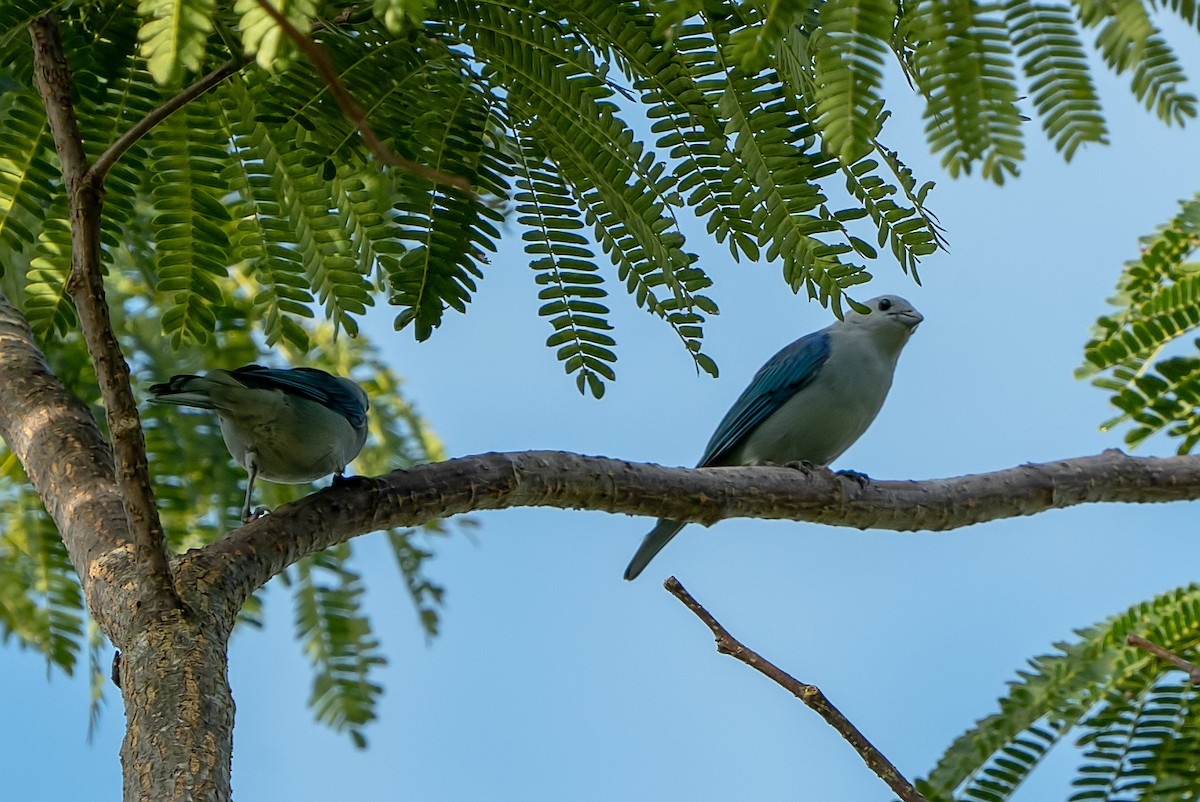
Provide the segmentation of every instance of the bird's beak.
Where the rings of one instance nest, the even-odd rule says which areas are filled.
[[[907,326],[910,330],[915,331],[918,326],[924,319],[922,315],[914,309],[907,309],[909,310],[895,311],[891,315],[900,322]]]

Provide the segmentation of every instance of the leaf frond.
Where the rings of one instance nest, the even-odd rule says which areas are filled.
[[[376,707],[383,688],[372,679],[374,672],[386,662],[372,633],[369,622],[362,610],[364,587],[360,576],[349,567],[351,552],[349,544],[341,544],[298,562],[292,574],[291,587],[294,595],[296,632],[313,668],[314,676],[309,702],[318,721],[340,732],[346,731],[359,749],[367,746],[363,728],[376,717]]]
[[[156,290],[169,302],[162,316],[162,328],[176,349],[184,342],[205,342],[216,328],[216,308],[225,302],[220,282],[226,277],[230,258],[230,243],[225,229],[230,218],[223,198],[226,189],[220,178],[228,150],[221,131],[208,123],[220,115],[208,97],[189,104],[184,113],[173,114],[154,132],[151,146],[157,169],[153,185]]]
[[[212,18],[216,11],[216,0],[139,0],[137,12],[143,21],[138,36],[141,46],[141,52],[150,73],[160,85],[174,85],[179,84],[185,74],[198,72],[202,65],[208,36],[214,28]]]
[[[1099,318],[1084,352],[1086,363],[1076,373],[1081,377],[1092,377],[1093,384],[1112,393],[1110,400],[1122,413],[1104,424],[1105,429],[1130,420],[1134,426],[1126,432],[1126,442],[1134,446],[1160,431],[1179,439],[1179,453],[1189,453],[1200,439],[1200,358],[1193,353],[1163,353],[1182,350],[1182,339],[1200,329],[1200,267],[1191,259],[1200,249],[1200,196],[1181,204],[1181,211],[1152,235],[1141,239],[1141,257],[1125,264],[1115,296],[1109,301],[1117,310]]]
[[[1075,19],[1067,7],[1021,0],[1009,0],[1005,8],[1005,20],[1027,81],[1033,104],[1048,138],[1065,159],[1070,160],[1081,145],[1089,143],[1108,144],[1108,133],[1088,64],[1086,51],[1076,29]]]
[[[913,60],[918,80],[926,96],[926,136],[935,152],[942,152],[942,164],[952,176],[969,173],[974,163],[980,163],[982,176],[999,184],[1018,174],[1018,165],[1025,155],[1020,127],[1022,120],[1017,105],[1018,92],[1014,70],[1012,48],[1005,23],[993,14],[994,7],[963,0],[920,0],[912,6],[911,18],[906,21],[916,41]]]
[[[24,90],[0,94],[0,243],[15,252],[24,251],[36,241],[48,208],[61,183],[48,122],[35,92]],[[4,274],[6,260],[0,260],[0,275]]]
[[[1019,672],[996,713],[983,719],[949,747],[932,773],[916,786],[928,799],[997,802],[1008,799],[1054,746],[1074,731],[1085,751],[1085,761],[1074,784],[1078,790],[1072,799],[1121,799],[1146,783],[1155,765],[1181,766],[1180,756],[1168,742],[1179,729],[1194,733],[1194,725],[1176,728],[1175,721],[1195,721],[1195,691],[1181,686],[1178,672],[1145,652],[1124,645],[1125,636],[1133,631],[1177,654],[1192,656],[1200,642],[1200,588],[1190,585],[1139,604],[1095,626],[1079,631],[1077,642],[1056,644],[1055,653],[1032,659],[1028,668]],[[1194,774],[1188,784],[1196,785]]]
[[[610,310],[604,303],[607,294],[587,238],[580,233],[584,225],[569,188],[549,163],[540,159],[531,146],[520,163],[522,170],[517,183],[516,205],[517,221],[525,227],[526,252],[532,257],[531,266],[537,272],[538,298],[544,302],[538,312],[552,324],[554,332],[547,340],[547,345],[557,349],[557,355],[568,374],[575,373],[579,391],[590,390],[596,398],[603,394],[604,380],[614,381],[615,341],[607,332],[613,328],[606,320]]]

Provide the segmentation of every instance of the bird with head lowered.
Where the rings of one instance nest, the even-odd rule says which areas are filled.
[[[717,427],[696,467],[804,464],[825,468],[857,441],[875,419],[889,391],[900,352],[924,317],[906,300],[895,295],[883,295],[865,302],[866,311],[851,311],[830,326],[802,337],[775,354],[758,372]],[[656,554],[684,527],[685,523],[662,518],[642,541],[624,575],[628,581],[637,577]]]
[[[332,474],[340,480],[347,466],[360,452],[366,440],[368,399],[361,386],[350,380],[313,368],[278,369],[251,364],[232,370],[215,369],[204,375],[179,375],[151,387],[152,401],[215,411],[224,441],[231,455],[249,474],[242,514],[243,522],[251,518],[251,501],[255,478],[286,484],[302,484]]]

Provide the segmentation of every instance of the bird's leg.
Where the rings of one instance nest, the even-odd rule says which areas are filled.
[[[251,505],[253,488],[254,482],[258,472],[258,468],[256,456],[252,451],[248,451],[247,456],[247,463],[248,479],[246,493],[241,517],[244,523],[265,514],[266,510],[262,508],[251,511]]]
[[[334,472],[332,477],[331,484],[336,487],[350,482],[344,477],[344,467]]]
[[[806,473],[810,473],[818,470],[820,467],[806,460],[801,460],[799,461],[791,461],[784,463],[784,467],[794,469]]]

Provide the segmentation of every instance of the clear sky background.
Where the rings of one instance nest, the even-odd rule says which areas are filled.
[[[232,784],[238,800],[399,800],[886,799],[888,791],[841,738],[797,700],[742,664],[716,653],[709,632],[659,584],[672,573],[736,636],[798,678],[818,685],[910,779],[927,773],[950,740],[987,713],[1026,659],[1125,607],[1196,579],[1200,556],[1196,504],[1083,507],[941,533],[864,532],[799,523],[738,520],[687,528],[633,584],[620,575],[651,520],[591,512],[516,510],[472,515],[479,528],[440,541],[429,573],[448,588],[441,636],[427,645],[381,536],[355,541],[374,625],[390,661],[379,677],[387,690],[366,751],[315,723],[305,704],[311,675],[292,633],[290,599],[274,582],[266,593],[268,625],[233,637],[230,674],[237,707]],[[1091,324],[1104,310],[1122,262],[1137,254],[1137,242],[1200,188],[1197,128],[1169,130],[1132,100],[1125,82],[1098,69],[1113,145],[1086,149],[1065,166],[1031,123],[1023,177],[1000,189],[975,178],[949,180],[928,153],[916,104],[900,103],[884,137],[921,176],[939,182],[929,202],[947,230],[951,250],[925,260],[920,288],[883,257],[861,299],[889,291],[906,296],[927,317],[902,356],[890,398],[872,428],[837,464],[886,480],[946,477],[1093,453],[1122,445],[1121,435],[1097,429],[1113,413],[1105,393],[1073,378]],[[722,314],[707,323],[706,349],[722,367],[719,381],[697,375],[676,337],[611,287],[619,350],[618,379],[601,402],[582,397],[543,343],[550,326],[538,318],[534,276],[512,230],[466,316],[452,315],[426,344],[391,331],[392,309],[383,308],[366,327],[408,382],[404,386],[454,456],[493,451],[556,449],[671,465],[693,465],[715,425],[761,363],[784,344],[831,321],[827,311],[788,292],[777,265],[735,263],[698,228],[688,243],[712,278]],[[41,657],[10,644],[1,651],[0,736],[5,800],[119,800],[122,703],[112,687],[94,743],[87,744],[88,682],[47,674]],[[1018,793],[1018,800],[1065,800],[1074,755],[1063,749]],[[1200,76],[1196,35],[1175,27],[1172,35],[1194,80]],[[1135,453],[1170,454],[1175,444],[1158,439]]]

